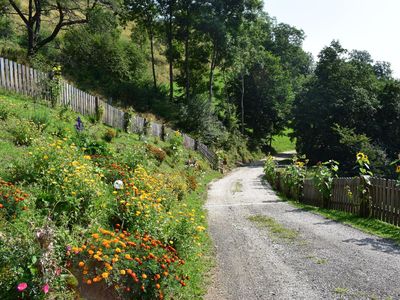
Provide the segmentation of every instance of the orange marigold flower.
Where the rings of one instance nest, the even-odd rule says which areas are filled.
[[[156,289],[160,289],[161,288],[160,284],[156,283],[158,284],[155,285]]]
[[[89,285],[93,284],[92,283],[92,279],[91,281],[90,279],[85,282]]]
[[[82,267],[86,264],[82,261],[80,261],[78,265],[80,266],[78,267]]]
[[[145,279],[147,279],[147,275],[146,274],[142,274],[142,278]]]
[[[109,274],[108,272],[104,272],[104,274],[103,272],[101,276],[103,276],[101,277],[105,279],[108,278]]]
[[[92,236],[93,238],[98,239],[99,238],[99,234],[96,233],[92,234]]]

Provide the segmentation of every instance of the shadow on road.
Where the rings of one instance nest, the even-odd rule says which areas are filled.
[[[396,254],[400,254],[400,247],[398,246],[394,243],[388,240],[383,239],[365,238],[363,239],[353,239],[343,240],[343,242],[347,243],[351,243],[355,244],[359,246],[368,246],[373,249],[372,250],[380,252]]]

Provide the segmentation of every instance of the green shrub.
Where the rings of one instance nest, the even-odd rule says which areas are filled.
[[[66,273],[63,267],[66,263],[63,259],[65,251],[65,246],[57,245],[58,238],[56,229],[52,226],[45,225],[32,215],[24,218],[18,219],[13,224],[0,222],[0,295],[2,299],[76,299],[68,286],[67,281],[70,275]],[[26,288],[20,292],[17,287]],[[46,295],[45,291],[47,286],[49,288]]]
[[[92,137],[86,133],[80,132],[78,132],[74,138],[73,139],[73,140],[78,147],[82,149],[86,154],[93,155],[100,155],[107,156],[111,154],[110,150],[106,142],[99,140],[97,140]]]
[[[47,143],[43,143],[34,148],[26,159],[22,162],[14,167],[13,173],[15,180],[30,183],[34,183],[36,188],[36,207],[41,210],[44,214],[59,222],[64,222],[67,224],[72,224],[76,223],[85,224],[94,216],[90,214],[96,212],[97,217],[96,208],[99,204],[101,197],[105,192],[104,184],[102,180],[103,176],[100,170],[96,168],[91,162],[91,157],[83,153],[78,147],[73,144],[69,144],[66,140],[52,140]]]
[[[276,169],[277,167],[276,163],[271,155],[269,155],[266,159],[264,166],[264,171],[267,181],[272,185],[273,185],[276,179]]]
[[[339,169],[339,163],[333,160],[331,160],[323,163],[320,163],[313,167],[313,181],[315,186],[322,195],[324,200],[330,199],[332,192],[333,179],[337,177],[337,173]]]
[[[4,104],[0,103],[0,120],[4,121],[7,120],[11,113],[8,107]]]
[[[51,121],[51,118],[49,112],[46,110],[35,110],[32,115],[30,115],[29,119],[34,123],[35,123],[38,129],[38,130],[42,131],[46,129],[49,125]]]
[[[105,141],[110,142],[117,136],[117,131],[115,129],[109,128],[105,133],[103,137]]]
[[[8,131],[12,134],[14,144],[20,146],[30,146],[35,138],[39,137],[40,133],[40,129],[41,127],[36,125],[33,121],[25,120],[13,119],[15,120],[10,120],[8,127]]]
[[[282,192],[288,197],[293,198],[298,201],[301,196],[305,178],[306,174],[306,170],[305,166],[308,161],[303,157],[299,157],[301,158],[295,156],[293,159],[293,163],[285,168],[282,173],[282,179],[281,184]]]

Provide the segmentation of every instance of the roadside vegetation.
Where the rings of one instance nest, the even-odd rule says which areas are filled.
[[[360,178],[360,185],[356,190],[358,202],[352,205],[359,205],[359,214],[353,214],[348,212],[335,210],[328,207],[332,195],[334,179],[338,177],[340,165],[335,161],[330,161],[309,167],[306,165],[310,162],[304,157],[300,157],[294,156],[292,162],[289,166],[279,167],[272,156],[267,157],[264,167],[265,178],[278,193],[279,197],[284,201],[290,202],[291,204],[304,210],[319,214],[332,220],[348,224],[365,232],[395,241],[396,243],[400,244],[400,232],[398,227],[387,223],[377,219],[373,218],[370,212],[366,214],[362,207],[371,205],[371,196],[368,191],[371,189],[370,177],[375,176],[371,170],[370,163],[368,156],[361,152],[356,155],[354,164]],[[314,206],[303,203],[304,194],[303,196],[304,182],[306,179],[311,180],[316,190],[319,194],[318,206]],[[397,160],[385,167],[393,169],[398,174],[397,186],[392,187],[395,189],[400,185],[400,175],[399,160]],[[354,195],[349,186],[343,186],[347,195],[348,199],[353,199]]]
[[[219,175],[196,153],[185,150],[182,145],[183,141],[180,132],[174,132],[170,140],[165,142],[149,137],[117,131],[74,113],[64,107],[51,109],[43,102],[7,93],[0,92],[0,242],[0,294],[2,299],[27,299],[97,297],[151,299],[159,298],[192,299],[200,296],[205,292],[206,275],[213,262],[210,252],[210,242],[206,232],[206,218],[202,208],[206,184]]]

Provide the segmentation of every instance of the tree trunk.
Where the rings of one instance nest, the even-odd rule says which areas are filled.
[[[173,85],[174,81],[173,74],[173,56],[172,31],[173,11],[173,4],[171,0],[169,7],[168,35],[167,40],[168,38],[169,64],[169,69],[170,89],[170,99],[171,103],[173,101],[174,93],[174,89]]]
[[[189,65],[189,40],[190,34],[189,29],[189,6],[187,6],[186,15],[185,44],[185,77],[186,83],[185,81],[186,97],[186,101],[187,105],[189,103],[190,93],[190,84]]]
[[[156,92],[157,88],[157,83],[155,67],[154,49],[154,35],[153,28],[151,28],[150,31],[150,39],[151,53],[151,57],[152,69],[153,79],[154,89]]]
[[[210,71],[209,80],[209,100],[210,104],[212,102],[213,94],[213,89],[214,73],[216,62],[216,48],[214,44],[213,49],[211,61]]]
[[[244,98],[245,86],[244,75],[242,71],[241,76],[241,131],[243,135],[244,133]]]

